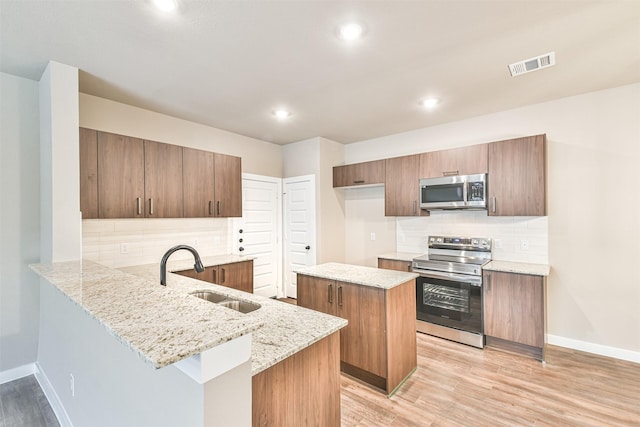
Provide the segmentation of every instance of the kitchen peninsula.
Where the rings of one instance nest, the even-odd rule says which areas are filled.
[[[159,265],[155,264],[114,270],[88,261],[32,265],[41,278],[41,340],[39,352],[42,367],[70,420],[77,425],[243,425],[301,419],[313,411],[313,417],[324,416],[340,420],[338,331],[348,323],[342,319],[247,293],[174,274],[168,274],[166,288],[159,285]],[[326,407],[308,404],[311,399],[287,412],[282,399],[292,400],[292,396],[272,387],[291,385],[296,379],[288,364],[305,371],[301,374],[310,390],[301,390],[300,399],[315,395]],[[261,305],[257,311],[244,314],[195,297],[189,293],[204,290],[211,291],[235,299]],[[184,261],[169,261],[168,271],[182,270]],[[70,390],[65,389],[71,380]]]

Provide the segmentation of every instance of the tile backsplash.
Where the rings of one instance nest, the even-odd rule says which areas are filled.
[[[119,267],[154,263],[158,263],[167,249],[179,244],[191,245],[203,256],[220,255],[232,252],[232,242],[233,219],[227,218],[196,218],[194,219],[146,219],[82,220],[82,243],[83,259],[91,260],[110,267]],[[186,251],[179,251],[172,255],[172,259],[187,259],[193,256]]]
[[[489,217],[486,211],[433,211],[429,217],[396,218],[397,238],[396,244],[398,252],[406,252],[425,253],[427,249],[427,238],[431,235],[475,237],[490,237],[493,241],[492,258],[497,260],[548,264],[548,217]]]

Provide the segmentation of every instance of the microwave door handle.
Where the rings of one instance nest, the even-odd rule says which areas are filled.
[[[465,206],[468,205],[468,192],[469,182],[465,180],[463,183],[463,203]]]

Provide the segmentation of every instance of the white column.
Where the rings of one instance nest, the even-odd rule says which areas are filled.
[[[39,82],[40,117],[41,227],[41,262],[53,262],[71,260],[81,259],[81,216],[79,206],[79,109],[78,68],[50,61]]]

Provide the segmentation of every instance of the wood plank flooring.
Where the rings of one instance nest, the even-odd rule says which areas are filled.
[[[33,375],[0,385],[0,427],[58,427],[59,423],[37,381]]]
[[[487,348],[482,350],[418,333],[418,369],[393,397],[389,398],[368,386],[343,374],[341,382],[342,426],[555,426],[640,426],[640,364],[613,359],[548,345],[546,365],[526,357]]]

